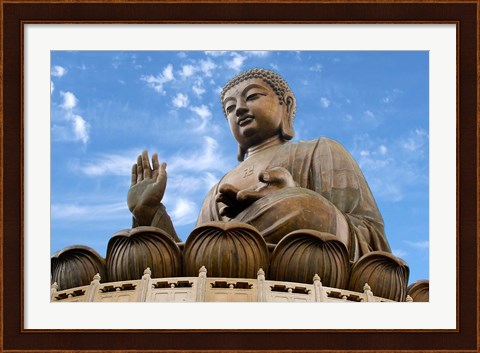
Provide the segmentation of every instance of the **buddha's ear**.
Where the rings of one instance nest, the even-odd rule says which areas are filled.
[[[281,124],[281,134],[283,139],[288,140],[292,139],[294,136],[293,121],[296,108],[296,102],[295,98],[291,92],[287,92],[284,96],[283,102],[286,108],[285,114],[283,116]]]

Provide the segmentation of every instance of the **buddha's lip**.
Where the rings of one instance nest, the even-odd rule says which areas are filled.
[[[237,120],[237,124],[240,126],[242,126],[248,123],[254,119],[255,118],[251,115],[246,115],[239,117]]]

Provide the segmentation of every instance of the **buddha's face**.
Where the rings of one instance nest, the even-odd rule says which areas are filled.
[[[280,135],[281,124],[283,116],[286,112],[285,104],[280,105],[279,98],[273,90],[270,85],[261,79],[249,79],[241,82],[227,91],[224,97],[223,106],[233,135],[241,147],[244,149],[257,145],[270,138],[276,135]]]

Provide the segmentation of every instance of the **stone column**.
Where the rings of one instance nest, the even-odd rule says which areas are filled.
[[[313,276],[314,291],[315,301],[318,302],[325,302],[327,301],[327,297],[326,293],[323,288],[321,280],[318,274],[315,274],[314,278]]]
[[[50,298],[51,302],[54,301],[55,301],[55,297],[57,293],[58,286],[56,282],[54,282],[51,286],[51,293]]]
[[[264,302],[266,301],[265,284],[265,273],[261,267],[257,273],[257,301],[260,302]]]
[[[86,297],[86,301],[89,302],[93,302],[100,283],[101,278],[98,272],[93,278],[92,283],[91,281],[90,285],[87,290]]]
[[[147,300],[147,295],[151,285],[150,283],[151,277],[151,271],[149,267],[147,267],[144,271],[143,275],[141,279],[140,285],[138,290],[139,292],[137,300],[139,302],[146,302]]]
[[[206,281],[207,273],[207,269],[203,266],[202,266],[199,271],[198,286],[197,284],[196,293],[196,301],[199,302],[204,302],[205,300]]]
[[[369,302],[375,302],[374,296],[372,290],[371,292],[371,287],[367,284],[369,283],[365,283],[363,290],[366,297],[366,301]]]

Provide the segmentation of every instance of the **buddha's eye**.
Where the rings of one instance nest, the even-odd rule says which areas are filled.
[[[261,93],[252,93],[247,96],[246,101],[250,101],[255,100],[261,97],[261,96],[265,96],[265,94]]]
[[[233,105],[228,105],[225,109],[227,113],[228,114],[232,112],[235,108],[236,106],[232,104]]]

